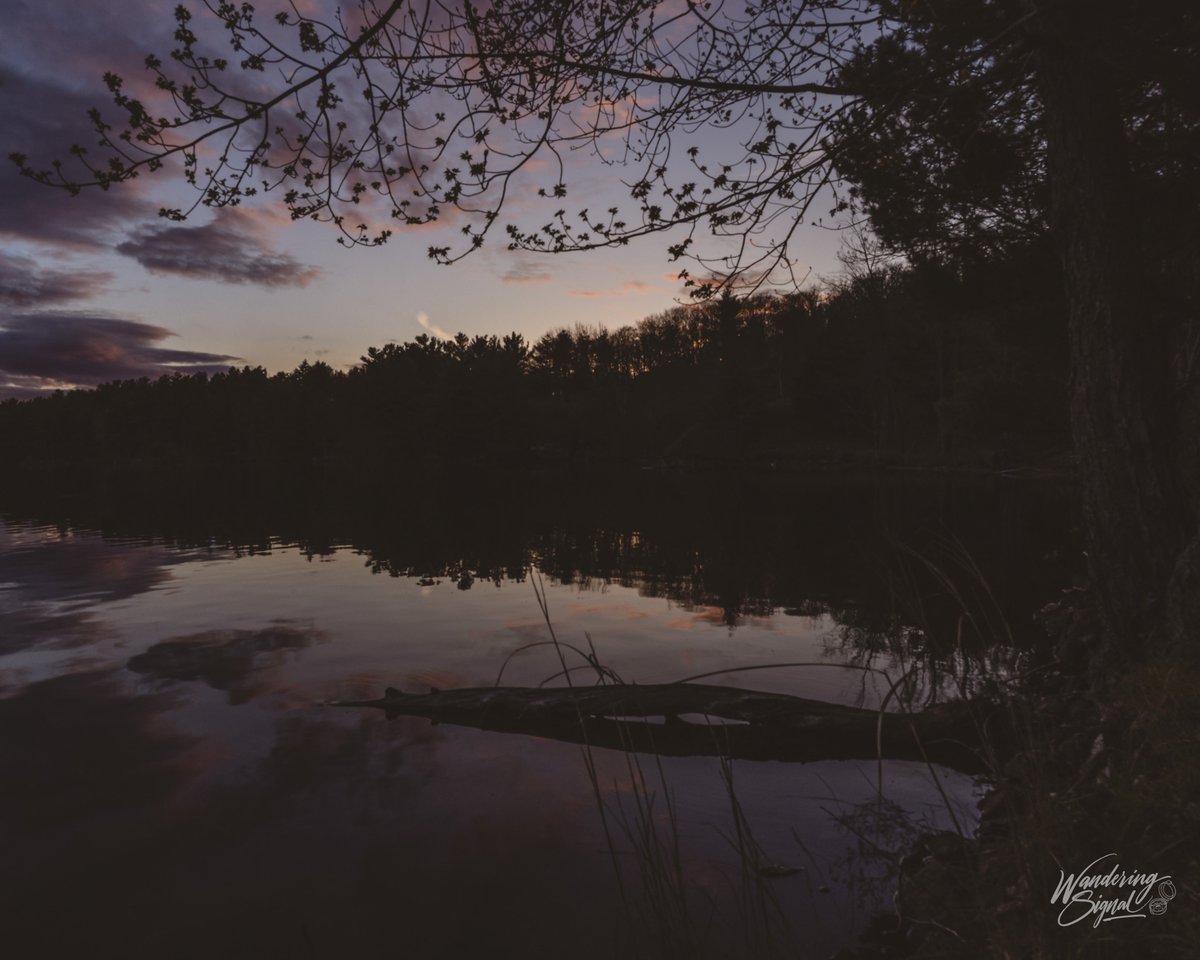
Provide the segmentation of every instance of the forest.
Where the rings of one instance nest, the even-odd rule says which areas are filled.
[[[398,1],[325,18],[293,6],[264,21],[251,4],[207,3],[207,15],[176,8],[173,50],[138,63],[142,84],[105,74],[111,107],[91,112],[90,139],[57,160],[10,154],[21,174],[48,187],[93,197],[160,170],[174,171],[194,202],[159,209],[174,224],[201,209],[269,205],[285,218],[323,222],[345,246],[380,246],[396,229],[452,224],[427,250],[431,261],[468,271],[475,250],[563,255],[656,240],[696,298],[613,331],[562,320],[545,335],[427,337],[370,345],[349,370],[310,360],[288,373],[253,367],[121,381],[0,404],[1,486],[60,492],[64,513],[119,529],[99,488],[183,494],[187,521],[222,497],[247,505],[342,491],[345,477],[376,481],[379,496],[328,534],[328,553],[348,544],[374,572],[414,578],[421,590],[525,575],[536,560],[561,580],[635,582],[676,602],[709,604],[723,626],[774,609],[842,616],[849,643],[919,665],[926,653],[978,713],[973,731],[986,744],[992,707],[1004,709],[1014,739],[988,755],[988,787],[974,837],[924,836],[904,859],[882,942],[849,946],[838,957],[1193,957],[1200,938],[1200,642],[1200,9],[1183,0],[1141,5],[1058,0],[800,0],[744,4],[515,0],[427,4]],[[1036,584],[1011,587],[970,560],[1014,535],[1020,510],[979,512],[979,544],[957,571],[911,548],[923,576],[880,578],[854,605],[820,577],[836,572],[862,590],[862,563],[845,552],[846,528],[890,535],[879,484],[836,529],[789,522],[758,487],[803,502],[808,466],[930,469],[1068,474],[1079,517],[1055,505],[1064,544],[1004,555],[1013,576],[1041,568]],[[1058,906],[1097,907],[1076,880],[1108,855],[1164,881],[1135,924],[1065,924]],[[859,232],[842,277],[796,284],[800,230],[836,224]],[[629,522],[573,526],[604,501],[588,483],[614,464],[612,488],[661,483]],[[465,550],[473,500],[533,531],[516,551]],[[906,594],[937,641],[884,644]],[[497,495],[545,467],[568,466],[550,477],[555,507]],[[431,549],[392,544],[378,529],[391,510],[406,537],[429,520]],[[599,181],[622,184],[620,202],[601,213],[575,198]],[[735,465],[737,485],[697,483],[702,467]],[[779,537],[772,548],[738,539],[748,527]],[[222,543],[206,529],[180,542]],[[353,699],[385,709],[399,697]]]
[[[724,295],[701,304],[683,304],[616,330],[564,325],[529,344],[522,335],[433,338],[372,346],[350,370],[336,370],[319,360],[271,375],[262,367],[117,381],[92,389],[0,404],[0,441],[26,476],[40,468],[201,470],[207,465],[240,474],[445,464],[483,466],[612,461],[655,467],[754,461],[778,466],[822,462],[1010,467],[1059,461],[1069,445],[1065,400],[1066,362],[1058,279],[1049,259],[1032,252],[958,272],[936,264],[870,266],[831,284],[784,294]]]

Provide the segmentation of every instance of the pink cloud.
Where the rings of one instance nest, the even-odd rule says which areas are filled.
[[[419,325],[424,329],[438,338],[444,340],[453,340],[454,336],[430,321],[428,314],[423,311],[418,313],[416,318]]]
[[[217,372],[226,369],[237,357],[203,352],[167,349],[158,344],[175,334],[167,328],[96,314],[60,312],[0,316],[0,395],[29,395],[59,387],[100,384],[108,381],[174,373]]]
[[[628,281],[619,286],[600,290],[583,290],[573,289],[568,291],[569,295],[588,298],[597,297],[607,297],[622,296],[644,292],[653,289],[650,284],[642,281]]]
[[[501,278],[504,283],[532,283],[547,282],[553,280],[553,274],[530,263],[524,262],[518,262],[508,269]]]
[[[0,303],[21,307],[55,304],[89,297],[99,292],[112,278],[112,273],[93,271],[43,269],[34,259],[10,255],[0,251]]]
[[[275,253],[267,247],[260,221],[244,214],[240,208],[220,208],[209,223],[198,226],[172,224],[145,226],[134,232],[130,238],[116,247],[117,252],[134,259],[151,272],[239,284],[246,283],[264,286],[304,286],[319,274],[319,268],[301,263],[289,254]]]

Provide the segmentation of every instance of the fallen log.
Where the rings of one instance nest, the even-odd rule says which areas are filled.
[[[873,759],[924,760],[973,774],[988,769],[983,757],[980,715],[961,703],[943,703],[914,714],[880,712],[786,695],[704,684],[676,683],[542,688],[504,687],[465,688],[410,695],[390,687],[379,700],[331,701],[332,706],[382,708],[389,718],[418,715],[434,722],[555,739],[585,745],[671,756],[723,756],[740,759],[804,762],[839,759]],[[994,749],[1006,739],[995,715],[988,718],[988,743]]]

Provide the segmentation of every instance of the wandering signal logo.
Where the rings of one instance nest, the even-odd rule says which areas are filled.
[[[1067,875],[1060,870],[1060,880],[1051,899],[1051,904],[1063,906],[1056,920],[1061,927],[1068,927],[1091,918],[1094,927],[1111,920],[1143,918],[1163,915],[1177,891],[1169,876],[1125,870],[1116,861],[1116,853],[1110,853],[1095,860],[1077,874]]]

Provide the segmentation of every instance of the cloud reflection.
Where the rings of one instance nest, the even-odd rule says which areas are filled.
[[[171,579],[171,566],[194,559],[212,559],[213,552],[173,551],[147,544],[112,543],[95,536],[6,529],[0,525],[0,656],[38,647],[67,648],[89,644],[113,635],[113,630],[97,617],[96,609],[100,604],[125,600],[154,589]]]
[[[495,742],[473,735],[442,750],[450,731],[420,721],[388,723],[358,713],[314,707],[280,716],[263,753],[245,753],[219,723],[199,737],[180,731],[177,693],[132,694],[119,671],[108,670],[38,682],[0,703],[0,857],[0,901],[5,904],[4,946],[15,956],[89,955],[119,943],[121,957],[304,956],[392,955],[401,930],[407,954],[429,958],[471,956],[499,944],[523,943],[533,956],[549,955],[554,945],[611,911],[611,885],[593,828],[582,840],[572,827],[577,815],[594,819],[589,807],[548,815],[536,807],[561,775],[532,762],[527,751],[495,751]],[[572,749],[559,757],[578,767]]]
[[[129,670],[157,680],[182,682],[199,681],[214,689],[227,692],[230,705],[241,704],[269,690],[272,684],[265,673],[286,663],[289,657],[314,644],[328,640],[326,633],[311,626],[298,627],[281,620],[259,630],[212,630],[162,641],[129,660]]]

